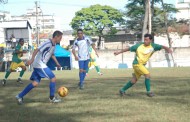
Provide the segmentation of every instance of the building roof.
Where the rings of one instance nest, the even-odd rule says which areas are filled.
[[[6,21],[2,22],[2,26],[0,27],[5,28],[27,28],[29,26],[31,30],[32,28],[29,22],[30,21],[24,20],[14,20],[12,21]]]

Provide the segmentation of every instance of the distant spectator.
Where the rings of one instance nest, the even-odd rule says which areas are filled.
[[[15,48],[16,46],[16,44],[17,42],[15,37],[14,34],[12,34],[10,39],[12,43],[12,48]]]

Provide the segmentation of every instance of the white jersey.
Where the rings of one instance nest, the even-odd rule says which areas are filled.
[[[33,65],[34,68],[45,68],[48,66],[46,65],[49,60],[54,53],[55,47],[55,46],[49,38],[49,40],[41,44],[38,48],[39,51],[38,52],[34,60]]]
[[[90,46],[94,43],[89,39],[90,38],[85,37],[81,40],[77,39],[75,40],[73,45],[73,49],[76,49],[78,46],[78,55],[79,61],[81,61],[86,60],[90,58],[89,51]]]

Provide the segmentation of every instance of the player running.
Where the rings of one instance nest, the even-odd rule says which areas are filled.
[[[169,48],[165,46],[156,44],[152,42],[152,35],[150,34],[145,34],[144,37],[144,42],[142,43],[137,44],[133,46],[122,50],[117,52],[114,52],[114,55],[118,55],[118,54],[129,51],[137,53],[136,54],[135,58],[133,62],[133,67],[134,71],[132,79],[122,88],[119,91],[119,92],[122,97],[125,93],[125,91],[131,87],[137,82],[141,75],[144,75],[145,77],[145,83],[147,94],[147,96],[152,97],[154,96],[153,92],[151,92],[150,85],[150,73],[145,66],[147,62],[154,52],[159,50],[164,49],[169,53],[172,53],[172,50]]]
[[[99,75],[103,75],[104,74],[100,72],[100,69],[97,63],[96,58],[97,58],[96,53],[92,47],[91,46],[89,50],[90,56],[90,60],[88,66],[87,73],[86,71],[86,76],[88,76],[89,68],[93,66],[94,66],[96,70]]]
[[[13,72],[19,67],[23,68],[22,69],[22,71],[20,73],[19,77],[17,81],[18,83],[23,84],[22,80],[21,79],[24,74],[26,70],[26,67],[24,62],[20,59],[23,55],[25,53],[27,53],[27,51],[23,51],[22,48],[22,47],[24,44],[24,40],[25,39],[21,38],[20,37],[18,45],[16,47],[14,52],[13,53],[12,61],[10,67],[6,72],[4,79],[2,81],[2,85],[5,86],[7,81],[7,79],[11,73],[12,72]]]
[[[98,56],[98,54],[95,48],[95,46],[93,42],[88,38],[83,35],[83,31],[82,29],[78,29],[77,32],[77,36],[79,37],[75,40],[73,45],[72,52],[75,58],[75,60],[79,62],[79,77],[80,81],[78,85],[81,90],[84,89],[84,82],[86,74],[87,68],[88,70],[88,65],[90,56],[89,51],[90,46],[92,46],[92,47],[94,50],[97,56]],[[78,46],[78,55],[77,57],[76,52],[75,50]]]
[[[23,102],[23,98],[26,94],[40,83],[41,79],[46,77],[46,78],[50,79],[50,83],[49,86],[50,90],[50,94],[49,98],[50,102],[55,103],[57,103],[61,101],[61,100],[55,97],[54,95],[56,88],[56,78],[53,72],[48,68],[46,64],[49,60],[51,58],[54,60],[57,66],[57,67],[61,67],[59,63],[54,55],[54,52],[56,43],[60,43],[60,42],[62,38],[63,33],[59,31],[55,31],[53,34],[53,38],[48,40],[40,45],[33,53],[32,58],[26,63],[29,65],[31,65],[33,62],[33,67],[34,69],[32,74],[30,78],[33,82],[29,84],[25,88],[22,92],[17,95],[16,98],[18,102],[18,104],[22,104]]]

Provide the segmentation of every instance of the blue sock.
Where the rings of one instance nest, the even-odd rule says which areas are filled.
[[[55,89],[56,85],[56,82],[51,82],[51,80],[49,85],[50,91],[50,97],[54,97],[54,95],[56,88]]]
[[[83,79],[84,81],[83,76],[83,71],[82,73],[80,72],[79,72],[80,84],[81,86],[83,83]]]
[[[28,83],[28,87],[27,85],[24,90],[19,94],[19,97],[22,98],[32,89],[34,88],[34,87],[32,83],[30,83],[29,85]]]
[[[83,72],[83,81],[84,81],[86,76],[86,72]]]

